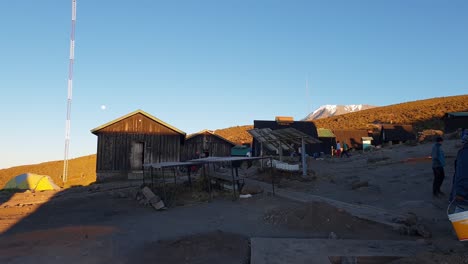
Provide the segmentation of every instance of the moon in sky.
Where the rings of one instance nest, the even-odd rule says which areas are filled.
[[[104,110],[106,110],[106,106],[105,105],[101,105],[101,109]]]

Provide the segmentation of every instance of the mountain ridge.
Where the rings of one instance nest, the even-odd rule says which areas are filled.
[[[326,104],[328,105],[323,105],[311,113],[310,113],[304,118],[300,121],[308,121],[315,120],[323,118],[327,118],[333,116],[345,114],[369,109],[377,107],[378,106],[374,106],[366,104],[339,105],[334,105]]]

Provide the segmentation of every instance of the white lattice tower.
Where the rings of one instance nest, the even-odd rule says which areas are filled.
[[[63,183],[67,182],[68,176],[69,147],[70,143],[71,118],[71,105],[72,101],[73,79],[74,52],[75,42],[75,36],[76,14],[76,0],[72,0],[72,22],[71,27],[70,48],[69,69],[67,91],[67,113],[66,117],[65,138],[65,143],[63,175]]]

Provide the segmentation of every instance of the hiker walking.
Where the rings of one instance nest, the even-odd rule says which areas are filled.
[[[436,142],[433,146],[431,155],[432,159],[432,168],[434,176],[433,187],[433,196],[436,197],[445,195],[440,189],[441,186],[445,177],[444,166],[445,168],[445,156],[443,151],[441,147],[443,141],[442,137],[437,137]]]
[[[340,156],[342,159],[343,155],[345,155],[349,158],[350,156],[348,152],[349,148],[346,142],[344,140],[343,142],[342,146],[343,144],[342,151]]]
[[[458,152],[455,162],[455,171],[452,184],[452,189],[450,195],[450,201],[454,201],[455,207],[455,213],[456,213],[468,210],[468,140]]]

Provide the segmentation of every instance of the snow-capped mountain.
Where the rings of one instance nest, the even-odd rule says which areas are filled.
[[[303,119],[304,121],[320,119],[321,118],[325,118],[333,116],[340,115],[348,113],[355,112],[372,108],[374,108],[377,106],[366,105],[361,104],[357,105],[324,105],[320,107],[319,108],[308,115]]]

